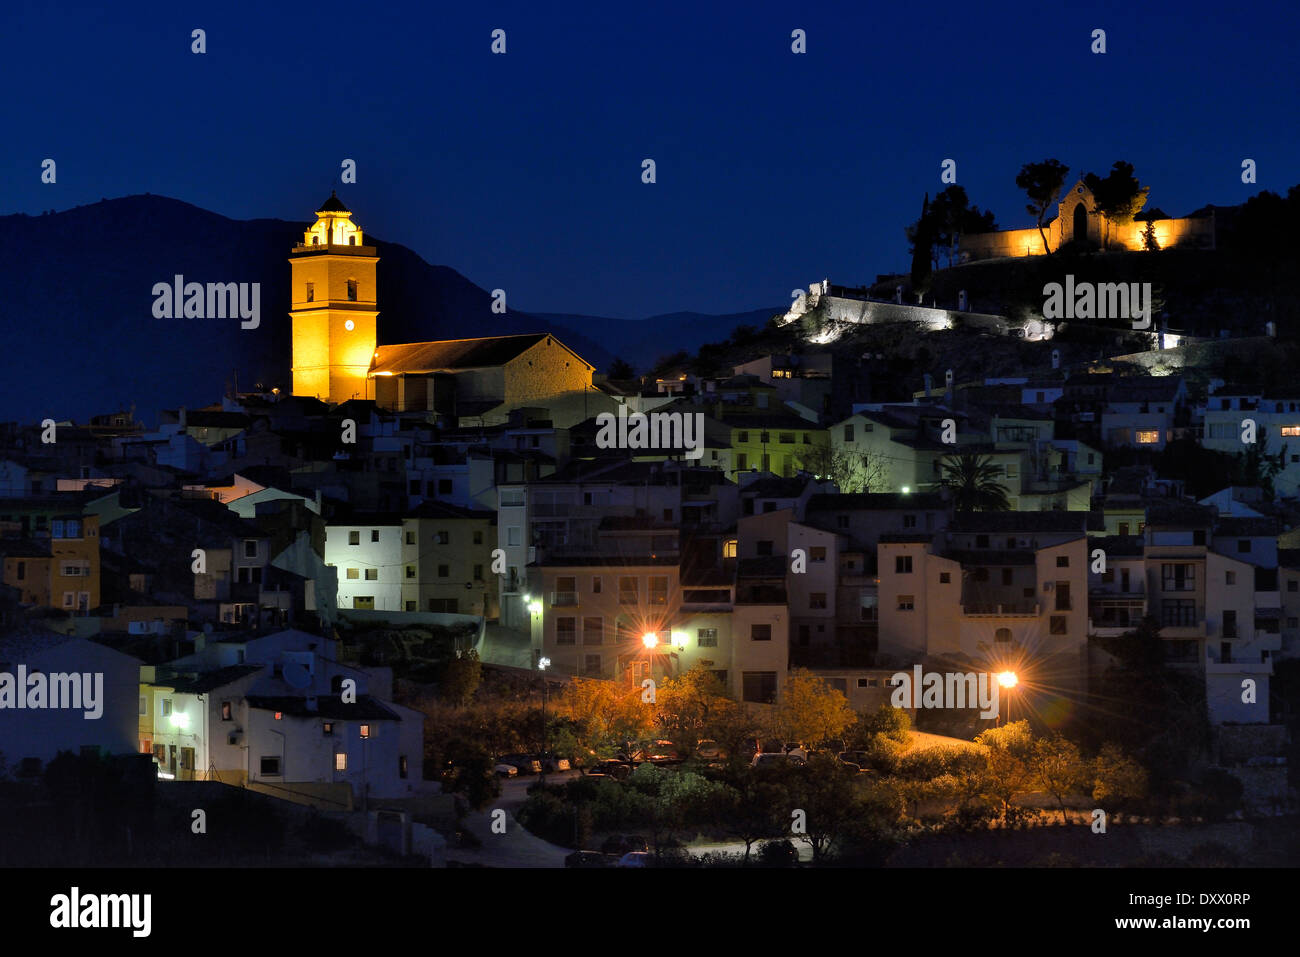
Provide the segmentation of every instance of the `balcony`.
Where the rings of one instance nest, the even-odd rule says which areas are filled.
[[[962,603],[963,614],[968,617],[1038,617],[1040,613],[1040,605],[1034,600],[1010,601],[1004,602],[986,602]]]
[[[557,591],[551,593],[550,600],[550,604],[555,607],[577,606],[578,602],[578,593],[575,591]]]

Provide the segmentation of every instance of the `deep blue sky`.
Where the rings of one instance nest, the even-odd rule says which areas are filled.
[[[958,160],[958,182],[1005,227],[1030,224],[1013,178],[1023,162],[1055,155],[1077,174],[1127,158],[1151,187],[1150,202],[1175,215],[1300,183],[1296,49],[1300,17],[1295,4],[1131,3],[798,4],[794,3],[468,4],[458,11],[427,3],[166,4],[26,4],[0,12],[0,56],[7,93],[0,107],[0,213],[57,209],[145,191],[169,195],[231,217],[304,220],[335,185],[364,229],[459,270],[484,288],[503,287],[513,309],[639,317],[676,310],[739,311],[787,301],[791,289],[822,277],[853,284],[908,266],[902,227],[916,216],[923,192],[938,190],[941,160]],[[47,156],[58,161],[58,184],[41,185],[39,163]],[[358,160],[358,184],[339,185],[340,161]],[[1244,157],[1258,161],[1258,186],[1239,182]],[[190,53],[190,30],[207,29],[208,53]],[[489,33],[507,30],[508,54],[492,56]],[[1090,54],[1090,32],[1107,30],[1107,54]],[[641,184],[641,160],[657,161],[658,183]],[[792,54],[790,33],[807,30],[808,54]]]

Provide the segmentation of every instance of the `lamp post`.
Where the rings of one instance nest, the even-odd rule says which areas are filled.
[[[548,689],[548,683],[544,672],[551,663],[549,657],[539,657],[538,666],[539,670],[542,674],[543,693],[542,716],[542,741],[543,745],[541,767],[541,784],[545,785],[547,755],[547,734],[546,713]]]
[[[1000,687],[1007,695],[1007,704],[1006,709],[1009,723],[1010,713],[1010,692],[1018,685],[1019,681],[1017,674],[1013,671],[1007,670],[997,674],[996,679]],[[1000,706],[996,726],[1002,725],[1002,709]]]

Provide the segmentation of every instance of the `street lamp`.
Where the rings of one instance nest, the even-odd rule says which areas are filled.
[[[539,671],[542,672],[543,690],[542,721],[542,734],[543,738],[541,782],[545,786],[545,781],[547,754],[547,735],[546,712],[548,689],[548,683],[545,677],[545,670],[551,665],[551,660],[544,656],[539,659],[538,664]]]
[[[997,684],[1008,693],[1018,685],[1019,681],[1017,674],[1013,671],[1008,670],[1000,672],[996,676]],[[999,711],[997,726],[1002,723],[1001,707]],[[1010,702],[1010,698],[1008,695],[1007,702],[1008,719],[1009,718]]]

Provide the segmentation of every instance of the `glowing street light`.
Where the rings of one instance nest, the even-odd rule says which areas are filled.
[[[644,646],[648,649],[652,649],[658,646],[657,634],[648,632],[643,635],[642,641]]]
[[[996,675],[997,682],[1001,688],[1009,692],[1019,684],[1019,679],[1017,675],[1014,671],[1007,670],[1001,672]],[[996,725],[1000,726],[1002,719],[1002,708],[999,706],[999,713],[997,719]],[[1006,709],[1009,719],[1010,701],[1009,694],[1006,699]]]
[[[542,611],[542,605],[540,601],[534,601],[529,603],[527,607],[530,613],[535,614],[540,614]]]
[[[551,660],[547,657],[541,657],[538,662],[538,668],[543,671],[547,669],[551,664]]]

